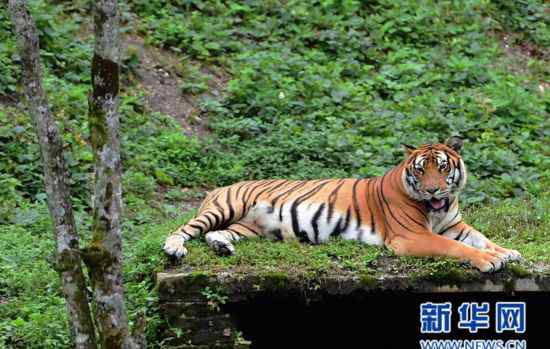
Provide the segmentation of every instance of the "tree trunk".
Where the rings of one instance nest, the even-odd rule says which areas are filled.
[[[63,145],[57,126],[49,108],[44,90],[43,90],[38,36],[35,24],[27,8],[25,0],[9,0],[9,7],[17,38],[20,56],[22,61],[23,84],[28,105],[40,146],[45,186],[48,200],[48,207],[53,221],[56,244],[56,268],[60,274],[63,292],[65,297],[70,321],[69,326],[76,348],[97,348],[93,323],[91,317],[86,291],[85,279],[82,271],[78,236],[76,231],[67,179],[67,173],[63,155]]]
[[[117,4],[117,0],[99,0],[94,3],[93,16],[94,20],[95,42],[92,66],[92,93],[89,99],[89,115],[90,135],[94,158],[94,180],[92,241],[85,251],[85,263],[88,265],[93,286],[97,321],[103,349],[143,347],[143,336],[135,339],[129,334],[127,314],[123,296],[122,263],[121,215],[122,206],[121,169],[119,131],[120,125],[118,110],[119,100],[119,64],[120,46]]]

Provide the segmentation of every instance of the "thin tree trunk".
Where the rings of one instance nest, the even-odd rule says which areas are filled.
[[[9,0],[9,7],[18,42],[19,51],[22,62],[23,84],[28,105],[40,146],[43,167],[44,179],[50,214],[53,220],[57,254],[56,268],[60,275],[70,321],[69,325],[76,348],[97,348],[95,334],[87,297],[84,275],[82,271],[78,236],[76,231],[69,190],[67,183],[67,173],[63,155],[63,145],[57,126],[49,108],[44,90],[42,86],[41,65],[39,54],[39,43],[36,27],[24,0]]]
[[[89,120],[91,141],[94,157],[94,180],[92,241],[85,253],[85,262],[88,266],[93,285],[96,310],[96,320],[104,349],[117,348],[132,348],[142,346],[143,337],[136,340],[129,334],[127,313],[125,308],[122,274],[121,212],[122,208],[121,168],[119,132],[120,125],[118,109],[119,101],[119,64],[120,46],[117,4],[117,0],[99,0],[94,3],[93,16],[94,20],[95,42],[92,66],[92,93],[89,99]]]

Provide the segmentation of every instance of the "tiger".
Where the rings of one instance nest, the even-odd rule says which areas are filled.
[[[285,241],[294,239],[315,244],[327,243],[334,237],[371,245],[385,246],[397,256],[449,257],[468,263],[483,272],[493,272],[503,268],[507,261],[522,259],[518,251],[501,247],[488,239],[480,232],[463,221],[459,208],[459,194],[466,184],[467,176],[466,166],[460,154],[464,142],[460,137],[452,136],[444,143],[432,143],[419,146],[403,145],[406,154],[402,162],[379,177],[305,180],[292,180],[278,179],[245,181],[216,189],[207,194],[194,218],[176,230],[165,239],[164,249],[166,253],[179,259],[188,253],[185,243],[203,233],[208,246],[221,256],[235,254],[234,243],[243,239],[260,237]]]

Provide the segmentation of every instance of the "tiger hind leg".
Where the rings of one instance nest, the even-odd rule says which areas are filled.
[[[210,248],[212,248],[218,255],[222,256],[233,255],[235,252],[234,242],[238,241],[244,238],[253,238],[261,236],[261,230],[256,224],[245,222],[235,222],[225,229],[208,232],[205,236],[206,241]]]
[[[216,189],[207,195],[199,209],[198,216],[172,233],[165,241],[164,249],[167,254],[180,258],[187,254],[187,250],[184,245],[190,239],[209,232],[224,229],[233,223],[241,220],[247,213],[250,208],[251,201],[253,202],[261,192],[276,184],[281,185],[287,181],[273,180],[268,181],[254,181],[242,182],[226,187]],[[241,233],[240,228],[235,228],[237,233]],[[254,199],[251,198],[254,191]]]
[[[210,210],[206,210],[190,221],[176,230],[166,238],[163,249],[168,254],[180,258],[185,256],[188,252],[184,244],[189,240],[209,231],[224,222],[220,217],[224,217],[222,213]]]

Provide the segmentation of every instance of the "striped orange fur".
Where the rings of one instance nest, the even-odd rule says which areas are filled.
[[[264,237],[282,240],[295,239],[316,244],[328,242],[333,236],[374,245],[385,245],[399,255],[434,256],[448,256],[469,262],[484,272],[499,270],[507,260],[521,258],[517,251],[503,248],[493,243],[475,229],[463,222],[459,211],[458,194],[465,184],[467,175],[464,163],[459,153],[462,143],[460,139],[453,137],[445,144],[427,144],[417,148],[406,146],[407,158],[383,176],[363,179],[326,179],[293,181],[281,179],[247,181],[216,189],[207,195],[194,218],[174,232],[166,240],[164,249],[169,254],[180,257],[187,253],[184,242],[201,234],[205,234],[206,242],[220,255],[235,253],[234,242],[243,238]]]

